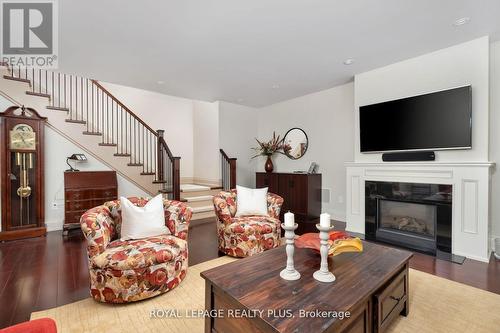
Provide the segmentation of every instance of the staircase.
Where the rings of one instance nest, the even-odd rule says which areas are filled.
[[[181,194],[181,200],[187,203],[193,210],[193,220],[203,219],[215,216],[213,202],[213,196],[221,191],[222,187],[217,185],[201,184],[181,184],[180,188]]]
[[[232,158],[227,155],[223,149],[220,149],[221,173],[222,186],[206,184],[181,184],[180,188],[181,194],[181,200],[187,202],[189,206],[193,208],[193,220],[196,220],[213,217],[215,216],[213,204],[213,196],[223,190],[228,191],[236,187],[236,158]]]
[[[171,199],[180,200],[181,189],[180,178],[180,158],[173,155],[164,139],[164,130],[154,130],[108,91],[97,81],[81,77],[33,68],[10,67],[5,63],[0,63],[1,84],[0,93],[14,104],[30,106],[49,119],[47,125],[146,192],[153,195],[159,192]],[[202,201],[198,198],[193,203]],[[201,205],[200,211],[206,208]]]

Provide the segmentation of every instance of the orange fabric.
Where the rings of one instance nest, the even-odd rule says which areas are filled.
[[[350,236],[344,231],[331,231],[329,234],[329,241],[330,248],[328,254],[333,256],[337,255],[341,253],[350,252],[362,252],[363,248],[362,241],[358,238],[354,238]],[[295,240],[295,246],[298,248],[309,248],[315,251],[320,252],[320,244],[319,233],[307,233],[302,235]]]
[[[41,318],[11,326],[4,329],[0,329],[0,333],[57,333],[57,329],[56,324],[54,320],[49,318]]]

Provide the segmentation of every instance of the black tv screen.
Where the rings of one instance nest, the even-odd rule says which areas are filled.
[[[464,149],[471,148],[472,118],[471,85],[412,97],[359,107],[360,127],[360,152],[376,152],[414,150]]]

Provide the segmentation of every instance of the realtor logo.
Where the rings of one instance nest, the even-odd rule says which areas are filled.
[[[2,61],[8,63],[13,66],[28,67],[43,67],[55,68],[57,57],[57,18],[56,5],[55,1],[50,0],[40,1],[23,1],[1,0],[1,14],[2,22],[1,47]]]

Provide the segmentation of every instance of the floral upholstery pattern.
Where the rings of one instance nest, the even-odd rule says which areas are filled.
[[[143,239],[126,241],[116,240],[110,243],[105,251],[94,257],[91,260],[93,267],[103,268],[107,267],[120,270],[143,268],[164,263],[170,262],[181,255],[181,253],[187,251],[187,241],[170,235],[160,235]]]
[[[280,246],[281,229],[279,217],[282,204],[284,199],[275,194],[269,193],[267,199],[269,216],[251,216],[235,217],[237,206],[236,202],[237,194],[236,189],[229,192],[224,191],[214,196],[213,201],[217,219],[218,245],[220,251],[235,257],[246,257]]]
[[[189,223],[192,216],[191,208],[179,201],[164,200],[165,222],[172,235],[162,235],[135,240],[120,241],[121,217],[120,200],[107,202],[84,213],[80,220],[81,228],[87,240],[87,248],[89,263],[91,296],[99,302],[120,303],[136,301],[155,296],[168,291],[177,286],[185,277],[188,265],[188,256],[187,235]],[[133,197],[128,199],[137,206],[144,206],[149,199]]]

